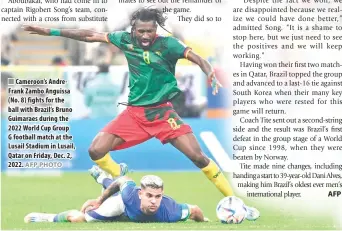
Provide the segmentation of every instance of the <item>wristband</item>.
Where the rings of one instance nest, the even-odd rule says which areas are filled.
[[[61,34],[61,30],[59,29],[50,29],[50,35],[53,36],[60,36]]]

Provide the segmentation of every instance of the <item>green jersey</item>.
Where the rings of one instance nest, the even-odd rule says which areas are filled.
[[[130,92],[128,98],[128,104],[136,106],[144,106],[161,103],[170,100],[180,92],[180,90],[177,85],[177,81],[175,77],[175,67],[178,59],[184,58],[184,55],[187,50],[187,46],[177,39],[173,37],[169,37],[157,36],[155,40],[148,50],[144,50],[138,46],[136,41],[132,41],[131,34],[123,31],[108,33],[108,40],[124,52],[129,66],[129,88]]]

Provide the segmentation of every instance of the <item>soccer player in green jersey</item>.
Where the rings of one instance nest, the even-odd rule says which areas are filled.
[[[199,144],[194,135],[190,126],[183,122],[174,109],[170,101],[180,92],[175,76],[175,67],[178,60],[184,58],[189,60],[198,65],[208,77],[212,86],[214,95],[218,93],[218,89],[222,86],[217,80],[211,65],[179,40],[170,36],[164,37],[156,34],[158,25],[164,27],[166,19],[161,9],[141,8],[132,15],[131,20],[132,32],[118,31],[107,33],[81,29],[54,29],[25,25],[23,29],[34,34],[49,36],[60,36],[86,42],[98,42],[111,43],[118,47],[125,55],[128,62],[129,72],[129,86],[130,92],[126,109],[112,121],[102,129],[93,141],[89,149],[90,158],[101,168],[114,177],[125,174],[127,166],[115,163],[108,152],[134,146],[148,140],[153,137],[159,139],[163,144],[170,143],[189,158],[216,186],[225,196],[233,196],[233,191],[229,183],[215,162],[207,157],[201,149]]]

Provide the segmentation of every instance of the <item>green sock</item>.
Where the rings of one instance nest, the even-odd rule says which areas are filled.
[[[69,211],[65,211],[58,214],[54,217],[53,222],[69,222],[67,218],[67,217],[70,213],[71,212],[75,210],[67,210]]]

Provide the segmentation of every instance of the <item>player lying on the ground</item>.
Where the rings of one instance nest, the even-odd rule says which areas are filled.
[[[163,180],[157,176],[149,175],[143,177],[140,183],[142,187],[137,187],[133,180],[125,176],[117,178],[114,180],[99,168],[96,167],[92,169],[92,173],[98,183],[102,184],[105,189],[103,193],[98,199],[92,200],[88,200],[82,207],[81,211],[75,210],[66,211],[58,214],[36,213],[31,213],[24,217],[24,222],[82,222],[105,221],[114,221],[123,220],[137,222],[176,222],[191,219],[200,222],[209,220],[204,217],[200,208],[195,205],[183,204],[179,204],[170,197],[163,195]]]

